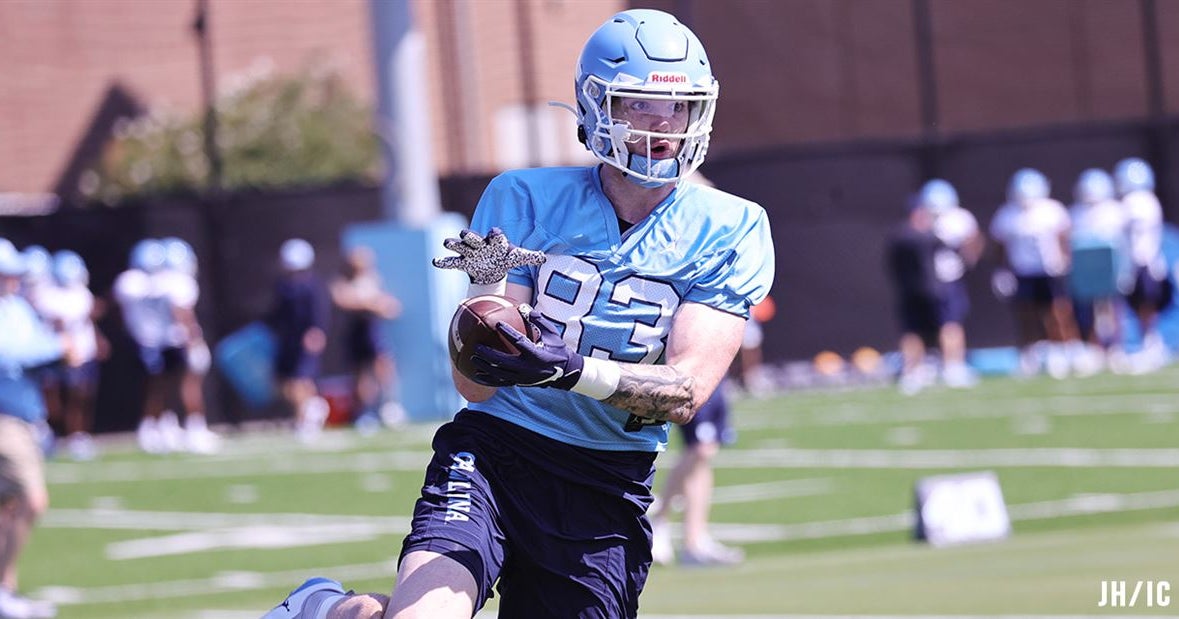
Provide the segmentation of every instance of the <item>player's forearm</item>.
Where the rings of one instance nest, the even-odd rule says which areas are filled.
[[[694,417],[696,410],[694,403],[695,379],[672,366],[619,363],[620,376],[614,393],[603,400],[607,404],[632,413],[637,416],[657,421],[669,421],[676,424],[685,424]]]

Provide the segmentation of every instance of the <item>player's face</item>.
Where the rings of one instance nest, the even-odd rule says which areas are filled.
[[[682,133],[686,130],[689,120],[689,103],[681,101],[622,97],[615,101],[612,111],[612,116],[615,121],[627,123],[632,129],[660,133]],[[657,138],[647,139],[640,137],[627,143],[630,152],[642,154],[653,159],[666,159],[674,156],[683,140],[670,138]]]

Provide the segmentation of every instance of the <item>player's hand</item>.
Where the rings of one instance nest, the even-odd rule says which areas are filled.
[[[544,263],[546,258],[542,252],[524,249],[512,245],[500,229],[493,227],[485,238],[469,229],[462,230],[458,238],[448,238],[444,240],[443,247],[459,255],[432,259],[434,267],[445,269],[456,269],[464,272],[469,276],[472,283],[483,285],[494,284],[505,279],[511,269],[520,266],[538,266]]]
[[[536,327],[540,334],[540,341],[533,342],[505,322],[498,323],[498,331],[520,351],[515,355],[499,351],[481,344],[472,357],[472,362],[476,369],[475,381],[490,386],[514,385],[536,387],[550,387],[569,390],[579,381],[584,363],[584,358],[566,345],[552,322],[525,304],[519,307],[526,323]]]

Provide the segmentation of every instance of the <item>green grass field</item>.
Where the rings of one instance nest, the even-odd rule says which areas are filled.
[[[969,391],[935,389],[907,398],[890,388],[788,394],[769,399],[736,401],[734,415],[741,436],[718,460],[714,531],[723,541],[744,546],[750,559],[731,570],[655,567],[642,601],[643,617],[764,617],[794,615],[1088,615],[1100,617],[1179,614],[1179,598],[1168,607],[1098,608],[1102,581],[1165,581],[1179,588],[1179,365],[1149,376],[1101,376],[1063,381],[992,379]],[[111,445],[96,463],[49,462],[52,507],[20,563],[24,591],[59,602],[63,618],[245,619],[259,616],[308,575],[330,575],[359,590],[389,590],[396,556],[420,482],[433,426],[423,424],[363,437],[349,430],[332,431],[314,448],[300,446],[279,433],[232,436],[219,456],[145,456],[128,445]],[[992,470],[998,476],[1015,531],[1006,541],[938,548],[912,541],[914,483],[927,475]]]

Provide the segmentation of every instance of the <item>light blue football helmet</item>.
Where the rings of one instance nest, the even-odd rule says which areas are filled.
[[[43,246],[34,244],[26,247],[22,252],[23,260],[25,267],[25,271],[24,276],[26,280],[33,282],[41,282],[49,279],[52,275],[51,271],[52,267],[52,256],[48,250]]]
[[[1074,199],[1080,203],[1094,204],[1114,198],[1114,183],[1112,177],[1104,170],[1097,168],[1091,168],[1083,171],[1078,178],[1074,191]]]
[[[190,275],[196,275],[198,267],[195,252],[187,242],[177,237],[167,237],[161,240],[165,251],[165,261],[164,268],[178,271]]]
[[[52,269],[53,275],[58,284],[62,286],[89,285],[89,271],[82,257],[74,251],[68,250],[60,250],[53,255],[53,265]]]
[[[1050,184],[1046,176],[1036,169],[1030,168],[1021,168],[1014,173],[1009,182],[1007,195],[1009,201],[1021,204],[1033,200],[1049,198],[1050,192]]]
[[[676,182],[698,168],[706,156],[719,87],[703,47],[696,35],[673,16],[659,10],[633,9],[617,13],[590,36],[579,58],[575,86],[580,139],[597,159],[624,172],[633,182],[650,187]],[[629,122],[615,118],[621,98],[649,101],[651,105],[688,105],[688,122],[683,132],[663,133],[635,128]],[[674,157],[663,159],[630,153],[626,145],[647,140],[646,153],[651,153],[651,144],[660,140],[677,140],[681,143]]]
[[[959,197],[953,185],[944,179],[937,178],[927,181],[922,187],[918,198],[921,206],[936,214],[949,211],[959,206]]]
[[[149,238],[140,240],[132,249],[129,264],[130,268],[141,270],[147,273],[156,273],[165,267],[166,253],[163,243],[156,239]]]
[[[1155,185],[1153,170],[1149,164],[1141,158],[1132,157],[1121,160],[1115,165],[1114,172],[1115,185],[1119,196],[1124,196],[1131,192],[1141,190],[1154,191]]]
[[[0,276],[13,277],[17,277],[23,275],[26,269],[26,265],[24,257],[22,253],[18,251],[13,243],[7,239],[0,238]],[[0,294],[4,294],[1,290]]]

